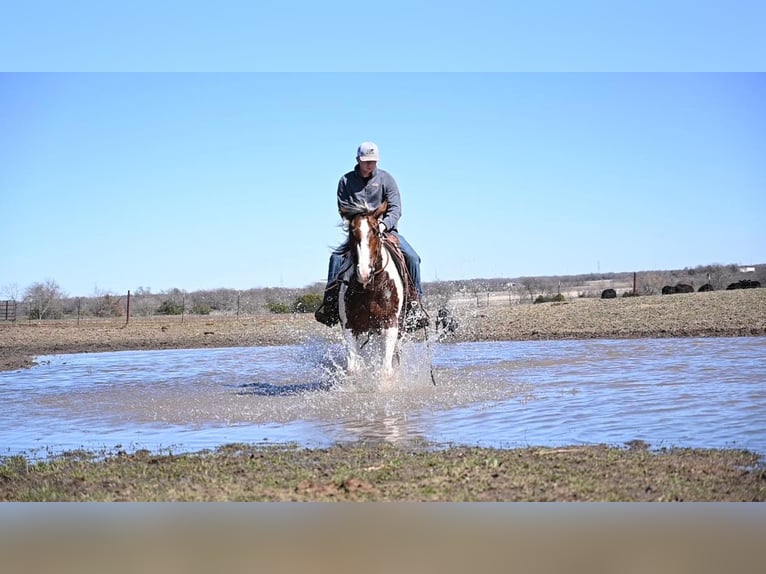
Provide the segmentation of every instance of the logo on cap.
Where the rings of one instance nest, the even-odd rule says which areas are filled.
[[[363,142],[359,147],[357,151],[357,158],[361,160],[370,161],[379,161],[379,155],[377,147],[374,143],[370,142]]]

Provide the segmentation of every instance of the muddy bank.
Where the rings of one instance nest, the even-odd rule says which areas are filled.
[[[622,448],[599,446],[556,448],[529,448],[506,450],[474,447],[432,448],[403,448],[388,444],[358,444],[311,450],[288,446],[227,445],[214,452],[179,455],[155,455],[146,451],[114,453],[104,460],[90,461],[91,453],[71,453],[52,462],[30,464],[20,456],[0,461],[0,501],[458,501],[763,501],[766,497],[766,472],[754,454],[733,450],[677,449],[650,453],[640,441]]]

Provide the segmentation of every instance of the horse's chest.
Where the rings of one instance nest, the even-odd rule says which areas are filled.
[[[395,283],[389,276],[387,272],[382,272],[372,284],[365,288],[352,279],[344,297],[347,320],[346,328],[350,329],[356,334],[364,332],[377,331],[393,327],[398,324],[399,304],[399,298]]]

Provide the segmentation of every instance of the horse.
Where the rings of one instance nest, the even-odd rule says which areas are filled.
[[[381,350],[381,365],[384,376],[391,376],[394,371],[394,362],[398,357],[398,346],[403,327],[406,293],[404,279],[397,266],[394,256],[387,245],[393,241],[394,236],[379,232],[378,220],[386,211],[388,203],[384,202],[377,209],[371,210],[365,205],[341,213],[348,227],[347,243],[349,263],[341,274],[339,297],[339,314],[347,351],[347,367],[350,374],[359,372],[364,363],[363,349],[373,342],[368,349],[378,346]]]

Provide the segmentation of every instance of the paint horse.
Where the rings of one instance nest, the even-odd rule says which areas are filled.
[[[342,274],[339,295],[339,313],[347,348],[348,369],[350,373],[358,372],[364,364],[364,351],[366,346],[377,348],[384,376],[393,374],[394,362],[398,357],[398,341],[403,328],[403,317],[406,295],[404,281],[388,244],[395,243],[395,236],[379,232],[378,220],[386,211],[388,203],[384,203],[372,212],[365,205],[353,211],[341,213],[348,226],[348,238],[346,244],[349,250],[349,264]],[[398,244],[393,248],[398,252]]]

